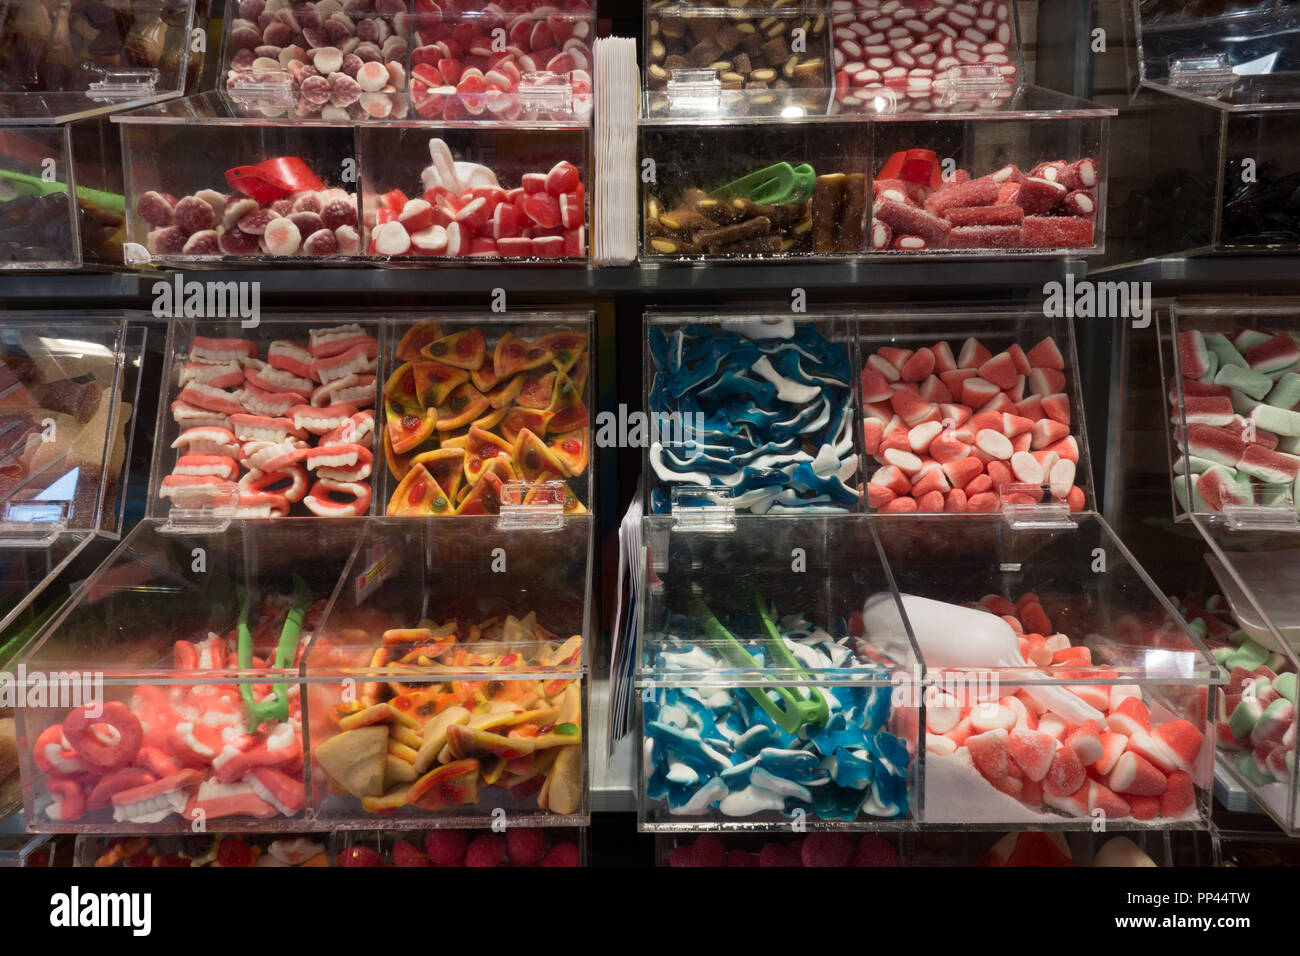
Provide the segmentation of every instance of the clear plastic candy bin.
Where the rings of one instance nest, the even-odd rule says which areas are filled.
[[[384,321],[348,313],[262,317],[201,320],[175,318],[170,322],[149,496],[149,514],[179,527],[210,528],[233,518],[357,517],[375,513],[377,506],[372,493],[378,448],[376,413]],[[232,294],[221,302],[224,314],[233,315],[252,303],[239,297],[240,283],[217,284]]]
[[[75,185],[69,128],[65,127],[33,126],[11,127],[0,124],[0,270],[59,270],[81,268],[80,212],[74,199]]]
[[[1295,4],[1265,2],[1161,4],[1132,0],[1128,14],[1135,28],[1137,52],[1133,116],[1143,127],[1125,123],[1124,138],[1146,148],[1145,175],[1127,192],[1116,192],[1112,219],[1115,248],[1124,260],[1201,251],[1294,250],[1300,246],[1300,210],[1295,193],[1300,181],[1300,86]]]
[[[304,827],[309,802],[301,680],[303,656],[362,529],[358,522],[312,522],[302,528],[268,522],[234,523],[223,533],[184,535],[164,533],[157,521],[142,521],[41,631],[16,664],[26,670],[25,705],[16,710],[26,824],[34,832],[187,833],[199,826],[230,831],[296,831]]]
[[[735,512],[776,515],[856,512],[862,509],[859,449],[855,422],[853,324],[848,315],[697,314],[646,312],[645,409],[648,414],[640,429],[645,455],[646,514],[665,514],[678,508],[717,503]],[[636,441],[635,423],[629,429],[629,440]]]
[[[1218,764],[1242,785],[1261,808],[1289,835],[1300,834],[1300,785],[1297,781],[1297,672],[1300,668],[1300,608],[1296,600],[1296,583],[1300,576],[1300,536],[1288,532],[1233,530],[1195,515],[1192,520],[1207,540],[1205,559],[1227,602],[1213,609],[1200,609],[1193,626],[1200,630],[1227,681],[1216,716]]]
[[[1171,468],[1176,516],[1200,515],[1208,522],[1238,526],[1300,529],[1297,512],[1300,502],[1300,411],[1300,349],[1295,340],[1300,300],[1262,299],[1248,302],[1194,303],[1176,302],[1170,307],[1171,337],[1161,356],[1168,386]]]
[[[909,829],[916,819],[921,714],[919,661],[893,593],[886,567],[866,517],[766,519],[737,517],[734,531],[674,530],[671,517],[644,518],[646,598],[640,626],[640,658],[636,677],[642,738],[638,763],[638,821],[642,831],[731,830],[785,830],[794,822],[809,829]],[[886,596],[871,627],[863,627],[862,610],[870,595]]]
[[[957,313],[914,309],[904,313],[872,312],[856,322],[867,509],[884,513],[978,514],[1044,505],[1075,512],[1091,507],[1091,476],[1073,324],[1068,318],[1046,318],[1042,312],[972,309]]]
[[[329,829],[464,827],[585,825],[589,818],[586,749],[586,640],[590,632],[589,609],[591,523],[588,515],[560,516],[553,527],[524,524],[512,529],[488,517],[453,517],[438,521],[372,519],[305,663],[312,680],[308,695],[313,817]]]
[[[1027,824],[1046,829],[1086,829],[1104,817],[1107,828],[1202,828],[1208,819],[1212,778],[1213,716],[1222,679],[1213,660],[1100,516],[1084,513],[1072,529],[1014,527],[1000,518],[889,517],[873,519],[926,669],[927,694],[922,822],[927,826],[985,828]],[[862,613],[869,633],[876,614],[870,607]],[[892,619],[893,602],[882,599],[883,615]]]

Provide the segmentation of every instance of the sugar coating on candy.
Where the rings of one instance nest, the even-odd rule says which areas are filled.
[[[468,838],[465,832],[461,830],[446,829],[448,830],[432,830],[425,836],[424,849],[429,860],[435,865],[444,866],[460,865],[464,858],[468,847]]]
[[[494,867],[500,865],[504,857],[506,849],[505,841],[495,834],[480,834],[471,841],[466,851],[465,862],[466,867]]]

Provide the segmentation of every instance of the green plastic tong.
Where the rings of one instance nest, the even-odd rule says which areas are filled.
[[[716,198],[729,201],[736,198],[747,198],[756,203],[771,205],[780,205],[805,201],[811,197],[817,174],[812,166],[806,163],[795,167],[786,162],[781,162],[749,174],[712,191],[711,195]]]
[[[828,703],[816,687],[805,690],[780,686],[774,688],[779,698],[779,703],[769,697],[767,687],[750,687],[744,688],[760,707],[787,733],[794,734],[805,724],[820,725],[829,719]],[[692,613],[701,620],[706,636],[716,641],[718,652],[734,667],[751,670],[761,670],[761,665],[720,622],[698,595],[691,594]],[[756,588],[746,586],[760,621],[762,640],[774,665],[801,679],[812,679],[812,675],[794,658],[767,612],[766,605]]]
[[[292,577],[295,591],[294,598],[277,644],[273,667],[278,670],[285,670],[292,666],[299,638],[311,600],[310,592],[303,578],[296,573]],[[274,696],[258,702],[253,700],[251,683],[241,683],[240,690],[244,704],[247,730],[251,734],[263,723],[288,720],[288,685],[279,683],[273,685]],[[237,633],[238,641],[238,662],[241,672],[252,669],[253,646],[249,618],[251,610],[250,596],[246,589],[238,587],[236,592],[240,605]]]

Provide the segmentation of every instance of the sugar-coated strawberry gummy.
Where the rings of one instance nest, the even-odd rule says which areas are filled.
[[[468,841],[466,834],[458,830],[433,830],[426,835],[424,843],[426,855],[432,863],[442,866],[459,865],[465,857]]]
[[[465,863],[466,867],[494,867],[500,865],[505,853],[505,842],[498,836],[494,834],[480,834],[471,842],[466,852]]]
[[[799,867],[803,865],[799,852],[790,847],[775,843],[768,843],[763,846],[760,852],[759,863],[760,867]]]
[[[841,867],[846,865],[854,851],[854,841],[848,833],[819,832],[810,834],[804,839],[801,851],[801,861],[805,867]]]
[[[515,866],[529,867],[536,866],[542,858],[546,849],[546,835],[544,829],[536,828],[515,827],[508,830],[506,834],[506,843],[507,853],[510,863]]]
[[[342,867],[377,867],[382,865],[382,858],[379,852],[371,848],[362,846],[352,846],[347,848],[340,854],[338,865]]]
[[[545,867],[567,867],[571,868],[579,866],[579,853],[577,844],[567,841],[553,846],[542,859],[540,866]]]
[[[396,867],[427,867],[430,861],[424,852],[419,849],[415,844],[405,840],[398,840],[393,847],[393,862]]]
[[[889,867],[901,865],[897,852],[891,843],[883,837],[875,834],[863,834],[854,852],[846,864],[851,867],[868,867],[885,866]]]
[[[690,868],[704,865],[699,862],[692,845],[681,845],[673,848],[669,856],[669,866],[677,868]]]
[[[756,867],[760,866],[758,856],[752,853],[737,848],[729,851],[727,855],[727,861],[726,865],[729,867]]]
[[[1068,747],[1057,748],[1046,776],[1043,779],[1044,792],[1054,796],[1068,796],[1078,791],[1086,779],[1086,770],[1075,752]]]

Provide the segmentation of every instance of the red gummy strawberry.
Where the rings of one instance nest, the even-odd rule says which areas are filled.
[[[543,858],[540,864],[541,867],[566,867],[571,868],[579,866],[580,862],[578,847],[575,843],[566,841],[552,847]]]
[[[382,857],[377,851],[371,848],[362,846],[352,846],[345,849],[339,857],[338,866],[343,867],[378,867],[382,865]]]
[[[505,842],[498,836],[494,834],[480,834],[471,842],[466,853],[465,862],[466,867],[495,867],[501,864],[505,853]]]
[[[434,830],[425,835],[425,853],[431,862],[440,866],[453,866],[460,865],[465,855],[468,841],[465,832],[456,830]]]
[[[515,827],[508,830],[506,836],[506,844],[508,856],[512,865],[526,867],[536,866],[545,854],[546,846],[546,835],[544,829]]]
[[[395,867],[429,867],[430,862],[426,854],[411,842],[404,840],[398,840],[393,847],[393,861]]]

